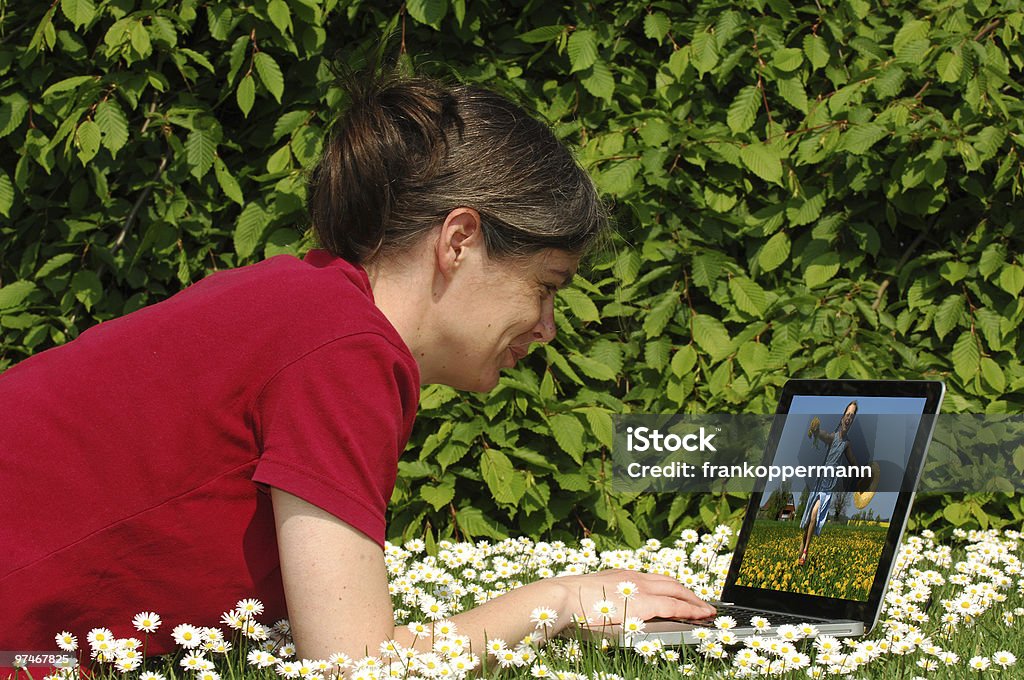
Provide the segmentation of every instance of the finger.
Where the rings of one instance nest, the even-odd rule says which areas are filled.
[[[642,611],[642,618],[646,619],[658,617],[672,619],[695,620],[707,619],[714,615],[714,609],[702,602],[697,604],[671,597],[656,596],[646,599]]]

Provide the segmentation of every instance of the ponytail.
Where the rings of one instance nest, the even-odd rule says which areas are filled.
[[[310,175],[308,207],[313,229],[322,247],[351,262],[362,263],[382,253],[398,252],[412,246],[456,207],[472,207],[480,213],[489,255],[496,257],[525,255],[550,246],[581,254],[603,231],[608,219],[591,180],[550,130],[505,98],[478,87],[448,87],[430,79],[402,77],[392,72],[373,76],[346,74],[343,83],[349,104],[333,128],[323,156]]]

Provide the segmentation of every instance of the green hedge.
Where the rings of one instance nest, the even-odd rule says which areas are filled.
[[[791,4],[789,0],[552,3],[448,0],[364,3],[333,0],[169,1],[18,0],[0,7],[0,314],[0,371],[34,352],[65,342],[91,325],[165,298],[207,273],[305,249],[304,173],[316,161],[338,100],[328,63],[339,47],[350,52],[396,30],[402,57],[421,70],[501,88],[551,121],[615,203],[621,236],[559,300],[559,340],[536,350],[489,395],[459,394],[443,386],[424,389],[420,417],[392,503],[391,536],[592,536],[630,544],[699,524],[738,521],[742,497],[612,495],[607,457],[613,412],[770,412],[787,376],[943,378],[948,384],[947,411],[1022,411],[1022,207],[1024,12],[1019,1],[956,3],[848,0]],[[944,518],[960,526],[999,525],[1024,518],[1020,495],[923,498],[914,517],[920,527]]]

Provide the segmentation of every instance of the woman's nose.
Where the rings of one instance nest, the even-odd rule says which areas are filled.
[[[537,342],[550,342],[556,335],[557,330],[554,318],[553,309],[553,296],[549,296],[543,303],[541,316],[533,331],[534,337]]]

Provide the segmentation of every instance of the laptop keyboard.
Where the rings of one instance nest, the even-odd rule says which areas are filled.
[[[716,605],[717,616],[729,616],[735,618],[739,627],[748,627],[750,619],[755,616],[761,616],[767,619],[773,627],[788,624],[794,625],[802,623],[828,623],[828,619],[821,619],[812,617],[771,612],[730,605]],[[714,619],[686,621],[688,623],[699,626],[714,627]]]

